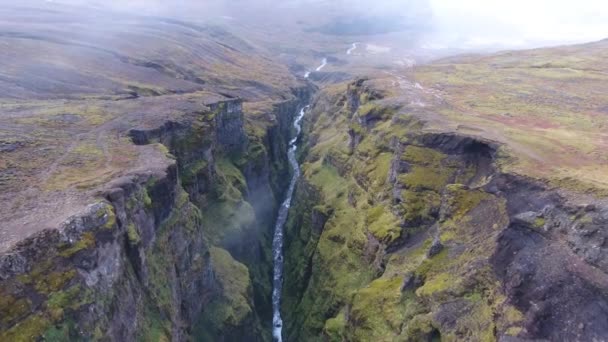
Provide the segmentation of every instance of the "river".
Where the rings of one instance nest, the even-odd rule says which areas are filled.
[[[284,201],[279,209],[274,231],[273,242],[273,290],[272,294],[273,316],[273,333],[274,341],[279,342],[283,342],[282,335],[283,321],[281,315],[281,302],[283,279],[283,271],[284,259],[283,255],[284,235],[284,226],[287,218],[296,184],[301,172],[296,156],[297,144],[302,128],[301,126],[302,120],[309,106],[307,106],[301,109],[294,121],[295,135],[289,142],[288,159],[293,171],[288,190]],[[325,57],[320,65],[315,71],[319,71],[328,64]],[[307,72],[304,77],[308,78],[311,73]]]

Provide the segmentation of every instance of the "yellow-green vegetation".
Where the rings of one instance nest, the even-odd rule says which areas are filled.
[[[544,218],[538,217],[540,218],[536,218],[533,223],[534,228],[539,229],[544,227],[546,222]]]
[[[421,287],[416,290],[416,295],[420,297],[428,297],[442,292],[447,290],[451,285],[455,285],[455,279],[451,277],[449,273],[442,273],[438,275],[426,280],[425,284]]]
[[[6,341],[23,342],[29,342],[38,339],[47,329],[51,324],[50,320],[41,314],[33,314],[7,331],[0,333],[0,340]]]
[[[240,236],[240,233],[251,227],[255,220],[255,213],[253,208],[249,203],[244,200],[243,194],[247,188],[247,184],[244,176],[229,158],[223,158],[218,160],[215,168],[217,175],[213,190],[215,198],[203,208],[203,218],[208,236],[211,241],[216,244],[220,244],[224,238],[229,239],[236,236]]]
[[[328,110],[323,103],[317,106],[325,110],[313,113],[311,136],[316,137],[303,167],[304,182],[318,191],[320,198],[308,209],[326,213],[328,218],[320,236],[292,233],[291,237],[311,239],[308,244],[297,242],[287,252],[287,264],[305,268],[295,277],[305,283],[297,300],[286,298],[295,313],[291,317],[290,338],[316,340],[320,336],[332,341],[395,341],[448,340],[494,341],[495,330],[513,332],[522,325],[516,311],[507,305],[489,261],[495,251],[497,235],[509,222],[504,200],[475,187],[487,181],[484,177],[485,167],[477,162],[478,155],[449,154],[423,144],[420,122],[404,114],[402,120],[382,117],[364,132],[365,138],[350,152],[349,139],[341,133],[354,129],[343,109],[338,106]],[[310,223],[304,215],[289,220],[288,229],[310,232]],[[464,317],[451,326],[435,318],[455,314],[454,310],[462,310]],[[438,237],[444,247],[430,255],[429,251]],[[298,197],[292,215],[308,208],[299,206],[302,199]],[[358,110],[370,112],[374,101]],[[389,174],[396,176],[396,185],[388,182]],[[304,261],[291,259],[313,255]],[[397,175],[391,166],[397,167],[401,172]],[[400,149],[395,148],[397,141],[402,145]],[[405,239],[405,245],[395,244]],[[311,242],[315,252],[310,252]]]
[[[216,171],[218,175],[219,185],[217,189],[218,199],[221,201],[236,202],[241,201],[243,197],[242,193],[246,188],[246,182],[245,178],[239,169],[234,165],[232,161],[226,158],[222,158],[216,162]]]
[[[31,304],[29,300],[22,298],[18,299],[9,294],[4,293],[0,293],[0,323],[4,324],[8,324],[13,321],[21,317],[29,312]]]
[[[86,232],[82,234],[80,239],[70,246],[69,245],[66,249],[60,250],[59,254],[64,258],[68,258],[72,256],[80,251],[87,249],[91,249],[95,247],[96,243],[94,234],[91,232]]]
[[[404,219],[408,222],[427,222],[433,219],[432,214],[437,211],[437,210],[441,204],[441,197],[436,191],[413,191],[407,190],[400,193],[403,199],[402,206],[404,210]]]
[[[454,172],[455,168],[442,164],[446,156],[429,148],[423,148],[410,145],[406,147],[405,151],[401,157],[401,159],[413,165],[411,171],[399,177],[400,181],[409,189],[417,191],[422,190],[430,190],[438,192],[447,184],[451,176]]]
[[[131,245],[136,245],[140,243],[141,239],[141,238],[137,229],[134,224],[130,223],[127,227],[127,236],[128,240]]]
[[[215,296],[211,302],[207,305],[195,327],[194,335],[195,339],[206,341],[216,340],[220,337],[234,332],[238,327],[242,327],[246,320],[251,320],[253,311],[252,304],[250,301],[252,289],[249,272],[246,266],[232,258],[229,252],[221,248],[213,247],[210,250],[212,267],[215,275],[221,287],[219,295]]]
[[[477,135],[504,143],[508,155],[513,157],[500,164],[504,171],[535,177],[550,181],[554,185],[577,191],[594,192],[602,195],[608,186],[608,160],[602,153],[606,148],[602,134],[608,124],[605,113],[608,90],[606,71],[606,41],[591,44],[513,52],[507,52],[489,56],[468,56],[443,60],[416,69],[411,77],[442,98],[424,111],[441,114],[442,118],[430,121],[430,127],[442,130],[455,128],[469,134]]]
[[[64,322],[64,314],[69,311],[73,312],[85,305],[92,303],[93,299],[89,290],[83,290],[78,284],[64,290],[60,286],[54,283],[57,287],[50,289],[53,292],[48,292],[48,288],[43,289],[42,294],[48,294],[47,299],[43,303],[42,308],[36,311],[31,311],[31,304],[29,300],[25,299],[16,300],[10,295],[3,295],[0,301],[0,310],[3,315],[1,323],[6,324],[18,319],[23,319],[9,329],[0,333],[0,340],[13,341],[30,341],[39,339],[43,335],[45,340],[54,341],[60,341],[67,340],[69,330],[73,328],[70,322]],[[49,273],[48,277],[53,277],[53,273]],[[10,309],[4,305],[11,305]],[[37,286],[36,290],[41,290]],[[56,281],[52,279],[51,283]]]
[[[116,216],[114,208],[110,204],[106,203],[105,203],[102,208],[98,213],[98,217],[105,220],[105,222],[103,226],[103,228],[107,229],[111,229],[115,228],[117,222],[116,220]]]
[[[345,338],[345,330],[347,322],[344,311],[340,311],[336,317],[327,320],[323,330],[323,334],[327,337],[329,341],[343,341]]]
[[[387,336],[395,336],[399,334],[404,317],[403,303],[404,299],[401,292],[401,286],[403,282],[403,278],[398,276],[391,278],[382,278],[375,280],[365,287],[357,291],[352,300],[353,304],[350,313],[351,317],[351,321],[357,322],[357,326],[352,336],[353,340],[363,341],[364,340],[383,341],[387,340]]]
[[[377,206],[367,210],[367,222],[368,230],[379,240],[385,243],[389,244],[401,235],[401,229],[398,218],[387,208],[383,206]]]
[[[247,267],[233,259],[229,252],[223,249],[214,247],[210,251],[214,271],[222,288],[223,300],[225,305],[221,305],[221,312],[216,312],[216,319],[223,324],[234,326],[238,326],[240,322],[248,316],[252,311],[248,298],[249,298],[248,292],[251,291],[251,287],[249,275]]]
[[[483,199],[489,197],[486,193],[480,190],[470,190],[460,184],[453,184],[446,187],[446,196],[447,200],[446,203],[451,207],[450,218],[452,220],[459,220],[472,209],[476,207]]]

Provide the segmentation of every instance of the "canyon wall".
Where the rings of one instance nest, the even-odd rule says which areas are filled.
[[[283,308],[287,341],[516,341],[537,340],[602,341],[608,332],[607,266],[604,261],[607,250],[605,243],[608,208],[600,202],[583,197],[579,198],[524,176],[500,172],[500,163],[507,159],[498,143],[455,133],[426,130],[424,118],[404,111],[369,82],[363,79],[348,84],[325,89],[316,100],[307,123],[308,148],[303,159],[303,172],[286,229],[285,283]]]
[[[153,129],[132,129],[129,134],[135,144],[152,146],[163,154],[154,170],[144,170],[116,179],[99,190],[98,203],[90,206],[85,214],[69,218],[60,228],[44,231],[22,242],[0,258],[0,339],[10,341],[48,340],[181,341],[192,339],[203,341],[239,340],[268,341],[271,336],[271,287],[272,267],[271,238],[276,209],[290,175],[286,153],[293,118],[314,92],[311,86],[294,89],[292,98],[274,105],[263,120],[252,119],[243,113],[242,102],[236,98],[200,106],[200,110]]]

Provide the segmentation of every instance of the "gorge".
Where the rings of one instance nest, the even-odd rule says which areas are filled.
[[[407,39],[419,37],[412,30],[401,33],[400,17],[391,14],[389,28],[375,23],[380,17],[332,17],[322,8],[309,16],[287,5],[248,12],[241,2],[238,15],[205,11],[145,14],[99,5],[27,1],[21,5],[5,5],[0,15],[0,88],[0,341],[559,341],[605,341],[608,334],[608,169],[607,146],[608,41],[530,50],[442,56],[413,50]]]

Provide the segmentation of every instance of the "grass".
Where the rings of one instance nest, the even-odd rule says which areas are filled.
[[[303,179],[320,193],[320,198],[311,208],[322,207],[329,217],[317,242],[313,236],[313,253],[293,253],[298,256],[313,255],[311,261],[297,263],[310,272],[309,278],[299,276],[304,288],[301,297],[285,299],[292,305],[293,329],[299,339],[313,340],[322,334],[328,341],[365,340],[381,341],[456,340],[461,337],[467,340],[484,341],[492,340],[496,331],[513,331],[521,326],[517,311],[505,304],[506,299],[500,296],[501,289],[489,262],[495,250],[497,234],[509,222],[504,201],[483,191],[470,188],[487,180],[481,179],[471,183],[479,172],[477,163],[460,156],[450,155],[421,145],[419,121],[404,115],[401,120],[382,118],[366,131],[364,140],[350,154],[345,147],[348,141],[340,137],[342,132],[353,128],[339,107],[318,114],[312,125],[312,134],[316,139],[303,168]],[[446,327],[434,321],[434,316],[455,314],[452,302],[462,306],[463,316],[453,327]],[[383,249],[405,234],[414,236],[408,243],[385,255]],[[406,171],[397,176],[397,184],[388,184],[390,166],[398,161]],[[439,254],[429,257],[428,252],[435,238],[439,234],[444,247]],[[395,137],[405,146],[401,154],[394,155]],[[393,200],[394,186],[402,187],[400,202]],[[414,287],[401,289],[407,277],[413,277]],[[383,270],[377,270],[378,254],[382,257]],[[311,248],[305,242],[294,245],[304,249]],[[381,241],[380,249],[374,249],[374,241]],[[295,204],[299,212],[306,209]]]
[[[608,123],[602,105],[608,101],[605,68],[605,41],[593,44],[502,53],[489,56],[453,58],[417,68],[412,77],[425,86],[442,89],[443,103],[435,105],[430,110],[443,115],[443,122],[433,121],[430,125],[440,130],[458,125],[475,128],[475,134],[504,143],[510,155],[516,158],[501,165],[504,171],[535,177],[577,192],[587,192],[602,195],[608,187],[608,179],[605,172],[608,161],[601,153],[606,147],[602,136]],[[580,172],[586,168],[591,172]]]
[[[367,219],[366,224],[369,230],[376,238],[384,243],[389,244],[401,236],[401,228],[399,225],[399,219],[389,210],[383,206],[379,206],[368,209],[367,213]]]

